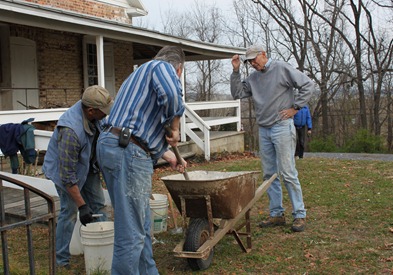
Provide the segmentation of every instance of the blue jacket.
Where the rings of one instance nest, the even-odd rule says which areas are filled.
[[[313,129],[312,128],[312,121],[310,112],[308,107],[306,106],[303,107],[303,108],[298,111],[294,117],[294,123],[295,127],[300,128],[305,126],[306,124],[309,130]]]
[[[61,126],[70,128],[77,134],[81,149],[79,153],[79,159],[76,173],[79,180],[78,185],[80,191],[86,181],[89,170],[92,146],[94,135],[89,135],[85,130],[83,124],[83,112],[81,102],[81,100],[67,110],[60,118],[56,126]],[[60,177],[58,151],[58,132],[56,128],[50,140],[42,169],[48,179],[52,180],[56,185],[64,190],[67,190]]]
[[[17,152],[20,151],[23,157],[25,162],[28,164],[34,163],[37,155],[35,149],[35,144],[34,133],[35,127],[25,121],[20,124],[7,123],[7,124],[0,125],[0,148],[2,152],[5,156],[16,156]]]
[[[23,126],[20,124],[7,123],[0,126],[0,148],[2,152],[5,156],[9,156],[14,155],[19,151],[20,145],[20,135],[22,134],[23,130]]]

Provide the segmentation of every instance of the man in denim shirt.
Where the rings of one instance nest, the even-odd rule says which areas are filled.
[[[99,213],[104,214],[97,221],[106,220],[106,212],[101,212],[105,205],[105,200],[101,184],[98,166],[96,162],[95,146],[100,130],[99,121],[108,115],[113,104],[113,101],[107,90],[96,85],[87,88],[83,94],[82,99],[69,108],[60,118],[56,128],[50,140],[42,168],[46,177],[54,182],[60,199],[60,210],[56,230],[56,263],[58,267],[69,268],[70,254],[69,248],[78,210],[81,223],[85,225],[93,221],[92,213]]]

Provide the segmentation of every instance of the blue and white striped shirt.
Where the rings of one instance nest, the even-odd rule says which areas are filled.
[[[182,86],[174,68],[169,62],[153,60],[142,65],[125,80],[119,90],[108,118],[108,125],[121,128],[126,127],[130,128],[134,136],[144,145],[148,148],[153,159],[157,159],[161,157],[167,149],[168,145],[165,139],[165,124],[170,123],[175,116],[181,116],[184,111],[184,106],[182,98]]]

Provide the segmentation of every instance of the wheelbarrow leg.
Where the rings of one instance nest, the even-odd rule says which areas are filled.
[[[208,239],[212,239],[214,235],[214,225],[213,221],[212,206],[211,199],[210,195],[206,195],[205,197],[204,195],[206,202],[207,214],[208,218],[210,238]]]
[[[185,235],[188,227],[186,212],[186,207],[185,198],[183,196],[179,196],[181,203],[181,208],[183,224],[183,231]]]
[[[234,230],[230,230],[230,234],[231,232],[243,252],[248,253],[250,252],[252,248],[251,235],[251,231],[250,214],[250,210],[248,210],[245,214],[245,223],[238,227],[238,229]],[[246,242],[247,246],[246,247],[240,237],[241,235],[246,236]],[[238,232],[238,230],[241,230],[245,225],[246,231],[244,232]]]

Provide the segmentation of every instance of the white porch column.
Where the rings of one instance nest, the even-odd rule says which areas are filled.
[[[96,40],[97,56],[97,67],[98,85],[99,85],[105,88],[105,82],[104,63],[104,47],[103,36],[96,36]]]

